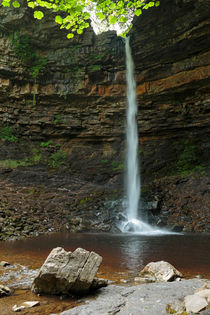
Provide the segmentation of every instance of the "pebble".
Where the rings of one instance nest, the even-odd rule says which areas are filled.
[[[1,267],[11,266],[9,265],[11,264],[5,261],[1,261],[0,264]]]
[[[41,305],[40,304],[40,302],[38,301],[28,301],[24,302],[19,306],[15,304],[12,308],[12,309],[14,312],[18,312],[22,310],[27,308],[31,308],[37,306]]]

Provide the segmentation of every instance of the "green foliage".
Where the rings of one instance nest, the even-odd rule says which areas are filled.
[[[80,200],[80,204],[84,204],[84,203],[92,200],[92,198],[90,197],[85,197],[85,198]]]
[[[54,123],[57,124],[61,124],[62,122],[61,116],[60,115],[56,115],[55,118]]]
[[[197,149],[195,144],[191,143],[188,140],[187,142],[186,140],[185,145],[183,152],[179,155],[179,158],[176,163],[176,172],[182,176],[182,177],[186,177],[196,172],[198,172],[202,175],[206,174],[205,173],[205,166],[201,164],[199,164],[198,153]]]
[[[42,158],[42,154],[41,153],[39,154],[33,155],[31,158],[31,162],[34,166],[34,164],[38,164],[41,160]]]
[[[40,154],[34,154],[29,158],[27,157],[22,160],[10,160],[12,159],[4,160],[0,161],[0,167],[3,168],[10,168],[14,169],[18,167],[26,167],[36,165],[41,161],[42,157],[42,155]]]
[[[25,65],[27,65],[31,74],[32,78],[36,80],[38,76],[38,75],[43,73],[47,62],[46,58],[43,56],[38,55],[35,50],[35,48],[32,44],[29,37],[27,36],[22,36],[18,33],[16,33],[14,38],[13,41],[14,50],[17,55]]]
[[[143,151],[143,149],[141,148],[138,149],[138,154],[141,155]]]
[[[3,141],[15,142],[19,139],[17,137],[13,135],[13,132],[11,128],[7,126],[3,127],[0,130],[0,139],[5,140]]]
[[[52,144],[52,140],[50,140],[46,142],[41,142],[40,145],[40,147],[44,148],[48,147]]]
[[[101,159],[101,163],[105,164],[109,162],[108,161],[107,159],[103,159],[102,161]]]
[[[7,160],[1,160],[0,163],[0,168],[10,168],[14,169],[16,168],[20,165],[19,162],[20,161],[14,160],[9,159]]]
[[[127,23],[131,15],[134,14],[138,17],[142,12],[142,10],[146,10],[150,8],[150,7],[159,6],[160,2],[156,0],[152,1],[142,0],[113,0],[115,1],[107,0],[79,0],[81,1],[71,0],[66,1],[60,0],[27,0],[27,4],[34,12],[34,18],[39,20],[43,18],[44,14],[42,8],[49,10],[53,12],[59,12],[59,14],[55,16],[55,22],[59,25],[61,29],[66,28],[69,32],[66,38],[73,38],[75,34],[82,34],[84,29],[89,27],[90,12],[94,11],[97,18],[102,21],[106,21],[109,25],[117,23],[122,24]],[[12,4],[14,8],[18,8],[21,4],[17,1],[9,0],[2,0],[1,5],[7,7]],[[122,35],[125,36],[125,33]]]
[[[100,65],[93,65],[91,68],[91,69],[93,72],[98,71],[102,68],[101,67]]]
[[[116,171],[120,171],[124,169],[124,163],[120,162],[113,161],[112,164],[113,170]]]
[[[66,158],[66,152],[64,152],[64,151],[60,149],[58,152],[54,153],[51,155],[49,160],[48,165],[53,168],[58,168],[62,166],[65,162]]]

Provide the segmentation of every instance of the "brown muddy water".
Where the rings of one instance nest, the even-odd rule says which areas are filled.
[[[170,262],[187,277],[201,276],[203,278],[210,278],[210,234],[201,235],[189,234],[155,235],[151,236],[128,234],[97,234],[81,233],[77,234],[65,233],[58,233],[17,241],[0,242],[0,261],[3,260],[7,261],[11,264],[18,264],[26,266],[30,269],[35,269],[40,268],[50,251],[55,247],[60,246],[69,251],[72,251],[79,247],[95,251],[103,257],[103,261],[98,273],[98,277],[105,278],[122,285],[129,283],[134,284],[134,278],[138,273],[148,262],[162,260]],[[19,304],[25,301],[36,300],[40,300],[40,306],[29,310],[22,310],[20,314],[44,314],[57,313],[83,302],[83,299],[79,300],[75,299],[55,297],[38,296],[30,292],[30,290],[19,289],[15,289],[11,297],[5,297],[0,299],[0,315],[6,315],[15,314],[11,310],[14,304]],[[9,287],[16,278],[12,276],[7,284]],[[1,267],[0,275],[8,271]],[[27,277],[27,273],[24,275],[19,274],[19,278],[23,277]],[[0,276],[0,283],[5,284],[2,280]]]

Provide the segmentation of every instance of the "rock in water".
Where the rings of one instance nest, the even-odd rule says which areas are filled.
[[[10,266],[10,263],[9,263],[5,261],[1,261],[0,263],[0,267],[3,267]]]
[[[179,277],[183,277],[183,275],[173,266],[169,263],[164,261],[157,261],[159,262],[154,262],[148,263],[140,273],[141,276],[146,279],[154,279],[157,281],[162,281],[166,282],[168,281],[172,281]]]
[[[0,285],[0,297],[7,296],[11,294],[11,293],[10,289],[6,286],[2,285]]]
[[[94,252],[90,252],[84,249],[80,248],[77,249],[73,252],[66,252],[62,247],[58,247],[53,249],[42,266],[39,272],[32,285],[32,291],[36,293],[55,294],[69,294],[71,293],[82,294],[86,293],[94,288],[95,289],[107,285],[107,282],[94,278],[102,261],[102,257]]]

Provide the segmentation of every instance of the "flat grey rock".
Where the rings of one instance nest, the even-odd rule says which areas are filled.
[[[175,302],[178,299],[183,299],[187,295],[193,294],[195,289],[201,287],[206,280],[196,279],[189,279],[191,280],[186,280],[164,283],[153,283],[127,287],[121,286],[109,285],[108,287],[100,289],[97,294],[92,297],[87,298],[85,304],[63,312],[59,315],[101,315],[116,314],[126,315],[130,314],[135,315],[155,315],[166,314],[166,304]]]

